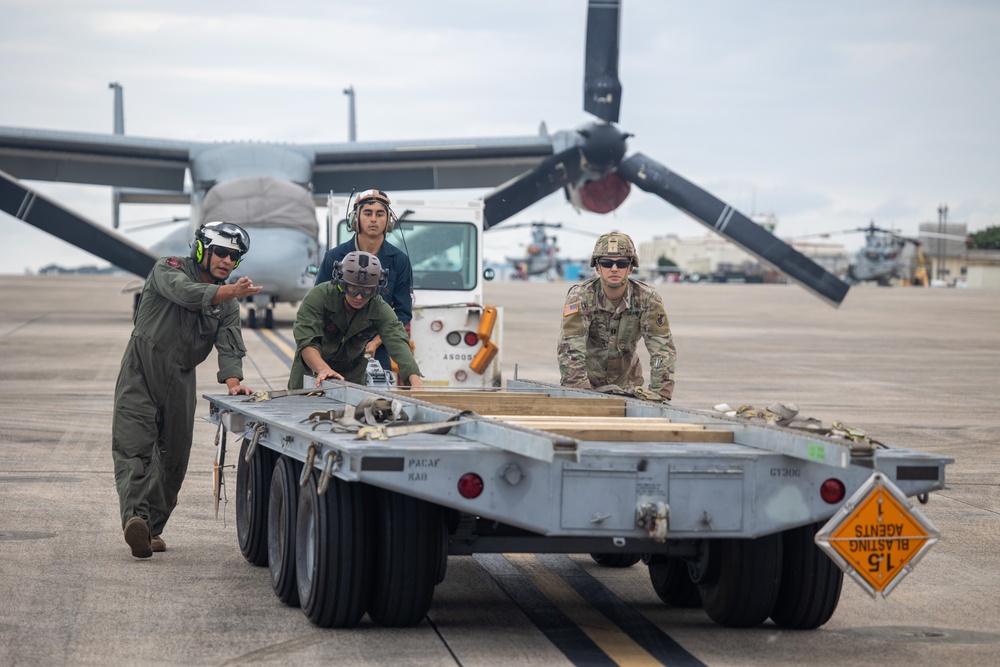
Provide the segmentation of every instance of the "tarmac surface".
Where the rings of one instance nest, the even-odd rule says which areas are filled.
[[[605,664],[800,665],[1000,665],[1000,335],[1000,291],[855,287],[837,310],[792,285],[661,285],[679,354],[674,404],[707,409],[718,403],[764,406],[775,401],[797,402],[802,415],[861,428],[882,441],[953,457],[944,488],[919,508],[944,536],[886,600],[874,600],[846,577],[839,607],[828,623],[816,631],[793,632],[768,624],[739,631],[716,626],[700,609],[673,609],[659,602],[642,564],[626,569],[599,568],[587,555],[452,557],[427,618],[413,629],[381,629],[366,619],[351,631],[314,628],[297,608],[283,606],[272,593],[267,570],[249,565],[239,552],[235,522],[235,473],[228,474],[230,501],[217,521],[212,506],[213,426],[198,422],[190,467],[178,506],[164,534],[169,549],[147,560],[133,559],[122,538],[109,448],[113,395],[121,355],[131,330],[131,297],[118,294],[127,277],[0,277],[0,665],[230,665],[269,664],[414,665],[559,665],[585,662],[559,648],[505,589],[501,571],[530,580],[544,598],[538,602],[561,610],[555,634],[605,633]],[[510,376],[558,382],[555,348],[566,283],[495,282],[486,286],[486,302],[504,307],[504,372]],[[253,389],[283,388],[289,367],[265,334],[247,330],[246,384]],[[651,655],[635,645],[620,628],[626,611],[631,622],[675,641],[675,652]],[[212,357],[199,369],[199,393],[220,393]],[[277,334],[289,340],[294,310],[286,306],[277,312]],[[602,595],[584,595],[571,585],[575,577],[599,581]]]

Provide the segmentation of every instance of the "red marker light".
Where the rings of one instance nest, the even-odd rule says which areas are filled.
[[[845,496],[845,485],[838,479],[831,478],[824,481],[821,485],[820,490],[820,494],[823,500],[829,504],[835,504],[841,501]]]
[[[484,486],[481,477],[474,473],[466,473],[459,478],[458,485],[458,491],[464,498],[471,499],[477,498],[483,492]]]
[[[479,339],[477,333],[469,331],[465,333],[464,339],[465,343],[469,346],[473,346],[477,344]]]

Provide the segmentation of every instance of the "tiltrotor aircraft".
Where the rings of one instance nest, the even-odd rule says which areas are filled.
[[[311,284],[310,268],[319,262],[318,228],[313,205],[324,202],[328,193],[375,187],[389,191],[497,187],[484,197],[485,227],[490,228],[561,188],[576,207],[599,213],[611,212],[625,200],[632,184],[663,199],[771,265],[836,307],[846,296],[848,285],[719,199],[640,152],[626,156],[629,134],[617,127],[622,87],[618,75],[620,1],[592,0],[588,3],[583,109],[597,118],[575,130],[519,137],[390,142],[354,142],[335,144],[215,143],[0,127],[0,173],[0,209],[144,278],[157,255],[108,228],[81,217],[38,193],[19,179],[97,184],[119,188],[121,202],[191,203],[191,226],[219,217],[250,227],[253,250],[245,268],[269,293],[254,298],[256,308],[300,300]],[[183,191],[185,173],[190,172],[191,192]]]

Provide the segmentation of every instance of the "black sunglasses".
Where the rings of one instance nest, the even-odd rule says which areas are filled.
[[[608,258],[598,258],[598,264],[603,268],[608,269],[614,266],[620,269],[624,269],[630,266],[632,262],[631,259],[620,259],[616,260]]]
[[[222,258],[229,257],[232,261],[236,262],[240,260],[242,256],[241,252],[237,250],[231,250],[223,248],[219,246],[212,246],[212,251],[215,256]]]

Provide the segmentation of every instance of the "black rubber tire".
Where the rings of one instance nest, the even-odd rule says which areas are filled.
[[[444,550],[445,516],[440,507],[427,502],[387,490],[373,489],[376,534],[374,542],[375,556],[375,568],[368,612],[370,619],[380,626],[400,627],[417,625],[426,615],[432,602],[434,588],[444,571],[443,561],[448,557]]]
[[[664,556],[654,556],[648,563],[650,580],[657,595],[665,603],[676,608],[695,608],[701,606],[701,599],[698,587],[690,577],[687,561],[681,558]]]
[[[781,534],[775,534],[755,539],[721,539],[708,541],[709,558],[716,561],[718,574],[715,581],[705,581],[698,584],[703,607],[713,621],[723,626],[745,628],[760,625],[769,617],[774,607],[780,585],[782,562]]]
[[[598,564],[605,567],[620,568],[625,568],[633,566],[641,560],[641,554],[619,553],[590,553],[591,558]]]
[[[365,613],[371,584],[369,521],[363,485],[332,478],[325,494],[319,496],[317,488],[319,473],[314,470],[306,487],[300,490],[296,525],[295,546],[296,580],[300,606],[309,620],[317,626],[343,628],[355,626]]]
[[[826,623],[832,616],[838,606],[844,574],[836,565],[815,543],[814,537],[823,524],[815,523],[786,531],[782,534],[783,562],[782,580],[775,605],[770,616],[777,625],[790,629],[814,629]]]
[[[281,456],[274,467],[271,482],[268,511],[267,538],[268,566],[273,590],[280,601],[286,605],[299,606],[295,564],[295,530],[297,519],[299,488],[299,480],[302,464],[286,456]]]
[[[236,526],[239,545],[244,558],[250,563],[257,566],[267,565],[267,537],[268,503],[274,459],[272,452],[263,446],[257,446],[249,463],[244,458],[249,445],[249,439],[244,438],[241,446],[237,464]]]
[[[264,328],[269,329],[274,329],[274,312],[272,308],[266,308],[265,312],[264,321]]]
[[[245,322],[244,326],[249,329],[255,329],[257,326],[257,314],[255,309],[252,305],[247,308]]]

